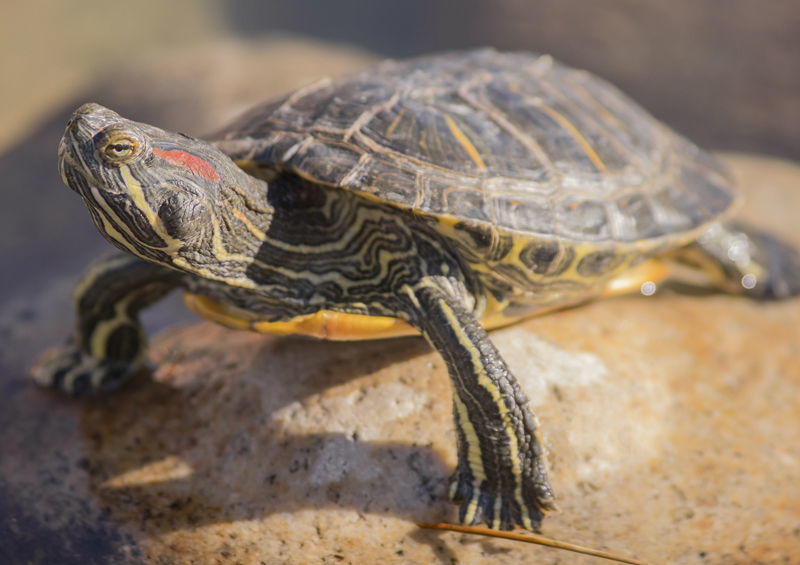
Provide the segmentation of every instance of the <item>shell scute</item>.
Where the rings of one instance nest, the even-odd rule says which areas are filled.
[[[330,179],[334,179],[337,184],[341,183],[357,164],[362,154],[346,144],[326,142],[312,137],[304,138],[290,157],[284,160],[285,166],[301,171],[313,169],[316,175]]]
[[[602,201],[583,198],[577,196],[562,199],[556,208],[556,220],[558,224],[557,232],[566,234],[572,239],[597,241],[610,239],[611,231],[606,206]]]
[[[448,209],[453,210],[463,210],[465,213],[458,215],[460,217],[494,224],[485,203],[484,195],[478,190],[466,188],[454,188],[445,193],[445,203]]]
[[[639,238],[652,238],[664,235],[666,229],[657,220],[653,208],[653,204],[650,198],[643,194],[638,192],[625,194],[616,199],[614,204],[619,211],[618,232],[619,240],[633,240]]]
[[[261,168],[292,172],[311,180],[364,194],[432,217],[445,216],[481,223],[498,233],[559,238],[564,240],[621,243],[682,234],[716,220],[731,207],[735,197],[731,184],[715,159],[667,128],[607,82],[586,72],[574,70],[545,56],[482,50],[445,54],[400,62],[387,62],[341,79],[322,81],[247,113],[224,132],[218,145],[234,158],[248,158]]]
[[[530,232],[540,230],[551,232],[555,229],[554,224],[555,219],[552,205],[548,199],[536,195],[522,194],[505,196],[500,195],[493,198],[496,219],[498,224],[510,226],[514,229],[523,232]]]
[[[396,202],[413,202],[419,193],[417,174],[413,169],[399,166],[382,155],[364,154],[347,175],[338,179],[333,179],[333,183],[354,190],[374,195],[380,198]]]

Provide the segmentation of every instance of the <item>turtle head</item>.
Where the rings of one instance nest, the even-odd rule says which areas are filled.
[[[220,232],[231,224],[224,217],[232,208],[230,201],[237,192],[231,188],[238,186],[246,192],[251,192],[253,183],[263,183],[245,174],[229,157],[207,142],[126,119],[101,105],[90,103],[78,108],[69,121],[59,147],[59,168],[63,181],[83,198],[97,227],[104,236],[117,246],[142,258],[188,271],[205,271],[216,263],[212,252],[216,242],[230,239]]]

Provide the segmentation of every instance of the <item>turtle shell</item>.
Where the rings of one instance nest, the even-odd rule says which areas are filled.
[[[426,214],[483,224],[500,231],[540,235],[574,241],[636,241],[685,233],[716,219],[730,207],[734,196],[729,180],[715,159],[660,123],[609,83],[587,72],[572,69],[545,56],[482,49],[381,64],[336,80],[323,80],[247,112],[217,137],[217,144],[252,173],[267,178],[279,171],[290,171],[312,181],[336,186]]]

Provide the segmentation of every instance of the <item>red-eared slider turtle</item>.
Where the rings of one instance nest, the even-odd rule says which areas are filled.
[[[459,458],[450,490],[463,522],[536,529],[546,511],[553,508],[537,418],[485,330],[540,311],[578,303],[609,292],[639,289],[643,282],[662,278],[671,259],[694,267],[723,289],[757,298],[786,298],[800,289],[800,260],[795,252],[767,234],[721,222],[735,201],[732,183],[716,160],[661,124],[601,78],[555,63],[550,57],[479,50],[381,64],[354,75],[316,83],[251,110],[208,142],[125,119],[97,103],[81,106],[70,119],[58,151],[62,180],[82,197],[99,232],[124,252],[92,266],[77,288],[77,332],[72,345],[35,371],[38,382],[75,394],[100,392],[117,386],[144,363],[145,340],[137,314],[174,288],[186,289],[190,305],[205,316],[235,327],[354,340],[419,331],[444,358],[452,381]]]

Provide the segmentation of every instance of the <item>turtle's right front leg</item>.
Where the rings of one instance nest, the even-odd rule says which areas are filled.
[[[72,395],[94,394],[116,388],[143,366],[147,341],[138,317],[140,311],[161,298],[181,284],[182,274],[127,254],[116,254],[93,264],[76,287],[74,294],[77,321],[75,333],[64,347],[44,357],[31,370],[34,380],[42,386],[59,389]]]
[[[454,415],[458,442],[458,464],[451,481],[451,498],[460,506],[459,519],[469,525],[484,522],[494,529],[511,529],[517,526],[536,531],[546,511],[555,509],[552,491],[547,478],[543,448],[537,421],[522,390],[480,324],[464,305],[462,298],[425,280],[413,288],[405,287],[404,293],[411,301],[410,320],[439,352],[447,365],[453,386]]]

